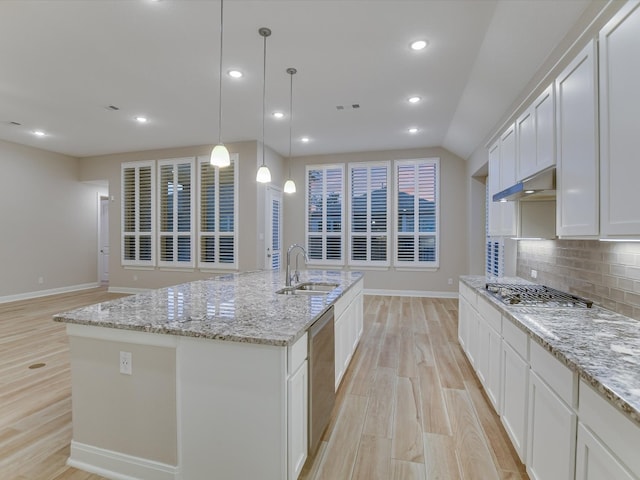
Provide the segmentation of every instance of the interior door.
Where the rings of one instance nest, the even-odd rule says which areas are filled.
[[[265,269],[271,269],[280,270],[282,261],[282,192],[271,187],[267,189],[266,197],[266,213],[265,224],[266,228],[265,255]]]
[[[104,197],[100,196],[99,241],[99,278],[101,283],[108,283],[109,279],[109,231],[108,227],[109,221],[109,201],[108,197]]]

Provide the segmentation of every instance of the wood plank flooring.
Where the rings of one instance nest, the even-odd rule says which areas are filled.
[[[365,296],[365,321],[363,337],[339,390],[337,405],[316,457],[307,462],[301,480],[332,480],[527,479],[526,474],[498,418],[493,411],[457,342],[457,300]],[[119,297],[102,288],[0,305],[0,479],[7,480],[98,480],[104,478],[66,466],[71,436],[71,400],[68,343],[63,325],[50,320],[54,313]],[[35,363],[45,363],[44,368],[28,369]]]
[[[456,480],[527,479],[525,468],[520,462],[497,416],[490,405],[457,340],[457,300],[398,297],[365,296],[365,313],[363,337],[338,392],[338,400],[332,419],[315,458],[309,459],[303,471],[301,480],[368,480],[372,479],[413,480]]]

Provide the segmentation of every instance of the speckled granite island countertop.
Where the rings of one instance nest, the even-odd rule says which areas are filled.
[[[484,285],[489,282],[520,283],[528,284],[532,283],[518,278],[487,279],[483,276],[461,276],[460,280],[498,308],[534,340],[607,398],[630,418],[640,425],[640,321],[618,314],[595,305],[591,308],[566,308],[510,306],[505,304],[488,293]]]
[[[284,286],[284,273],[275,271],[262,271],[222,275],[202,280],[150,291],[61,313],[54,316],[54,321],[92,326],[131,330],[153,333],[282,346],[291,345],[308,329],[321,314],[364,275],[359,272],[308,270],[300,272],[300,282],[318,282],[337,283],[338,287],[329,292],[315,294],[287,295],[277,294],[276,291]]]

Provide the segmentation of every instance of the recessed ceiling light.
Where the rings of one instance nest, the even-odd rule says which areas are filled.
[[[408,129],[408,131],[410,134],[414,134],[418,132],[419,130],[419,129],[415,127],[412,127]]]
[[[146,123],[148,122],[148,118],[143,116],[139,116],[135,117],[135,120],[140,123]]]
[[[301,140],[303,143],[308,143],[310,140],[310,138],[308,137],[302,137]]]
[[[273,117],[280,119],[284,117],[284,113],[279,111],[273,112]]]
[[[42,137],[46,135],[44,131],[39,130],[35,130],[34,132],[33,130],[33,135],[40,137]]]
[[[408,101],[411,103],[416,103],[420,102],[422,98],[419,96],[412,96],[408,98]]]
[[[428,44],[428,42],[424,40],[417,40],[419,41],[415,41],[410,44],[410,49],[418,51],[424,49]]]
[[[230,70],[227,72],[230,77],[235,78],[240,78],[244,75],[243,74],[241,71],[237,70]]]

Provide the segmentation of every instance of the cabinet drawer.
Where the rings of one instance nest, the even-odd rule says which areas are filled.
[[[297,370],[302,363],[306,360],[308,352],[308,336],[305,332],[302,337],[297,340],[294,344],[289,347],[288,352],[288,374],[291,374]]]
[[[627,467],[635,476],[640,476],[640,457],[638,453],[638,445],[640,445],[640,426],[626,417],[609,402],[582,380],[579,385],[579,405],[578,414],[580,421],[592,431]]]
[[[530,347],[530,364],[533,371],[568,405],[573,407],[577,407],[577,391],[578,379],[577,375],[555,358],[541,346],[535,342],[531,342]]]
[[[528,345],[528,338],[526,333],[518,327],[509,319],[505,317],[502,323],[502,332],[503,338],[520,356],[526,360],[529,358]]]
[[[490,302],[482,298],[478,298],[478,302],[477,307],[479,312],[481,316],[491,328],[493,328],[496,332],[501,333],[502,331],[502,316],[500,311],[493,306],[492,306]]]
[[[465,284],[459,281],[459,294],[471,304],[475,309],[477,301],[477,295],[473,289],[469,287]]]

